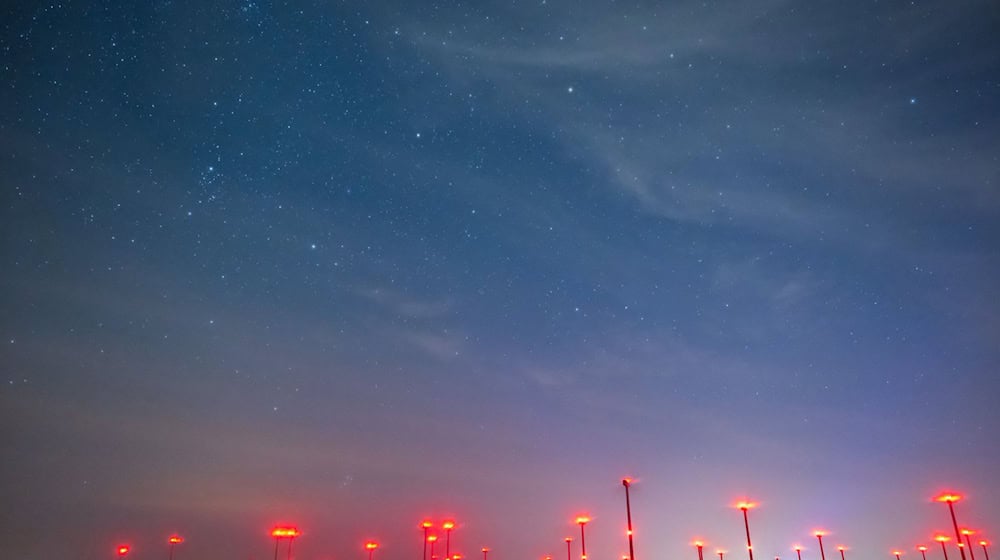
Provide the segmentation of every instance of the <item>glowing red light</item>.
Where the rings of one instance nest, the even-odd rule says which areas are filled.
[[[959,494],[955,493],[945,493],[934,498],[935,501],[951,503],[957,502],[963,498],[963,496]]]
[[[430,542],[436,542],[438,539],[439,538],[435,535],[430,535],[427,537],[427,541]]]
[[[921,545],[917,546],[917,549],[923,552],[927,551],[928,549],[928,547],[924,545]]]
[[[894,550],[893,552],[892,550],[892,554],[896,556],[899,556],[903,554],[903,552],[898,550]]]
[[[168,542],[171,544],[179,544],[184,542],[184,540],[181,536],[177,535],[173,535],[169,537]]]
[[[278,538],[294,538],[301,535],[297,528],[293,527],[276,527],[271,531],[271,536]]]
[[[421,523],[421,527],[425,529],[428,529],[433,527],[433,523],[429,520],[425,520]]]
[[[942,542],[940,543],[946,542],[950,540],[950,537],[943,535],[937,535],[933,538],[938,542]]]
[[[982,540],[978,543],[982,546],[987,546],[990,544],[989,542],[985,540]]]
[[[960,531],[962,535],[967,535],[967,536],[975,534],[975,531],[972,530],[967,528],[964,528]]]
[[[129,553],[130,549],[130,547],[126,545],[120,545],[117,549],[117,554],[121,557],[123,557]]]
[[[578,524],[585,524],[591,521],[590,517],[584,516],[578,516],[575,521]]]
[[[813,535],[818,537],[825,536],[828,534],[826,531],[822,530],[816,530],[812,533],[815,534]]]
[[[803,549],[801,545],[794,545],[793,548],[796,552],[800,552]]]
[[[838,551],[843,551],[847,550],[847,547],[842,545],[838,545],[837,548]]]
[[[443,522],[442,527],[442,528],[446,530],[450,530],[454,528],[455,526],[455,522],[450,520],[448,520]]]
[[[488,553],[490,549],[486,547],[483,547],[481,550],[481,552]]]
[[[565,537],[564,541],[568,543],[573,541],[572,537]]]
[[[702,548],[704,545],[703,541],[697,540],[692,543],[695,547],[700,548]]]
[[[365,549],[368,550],[373,550],[378,549],[379,545],[378,543],[373,541],[370,541],[365,543]]]

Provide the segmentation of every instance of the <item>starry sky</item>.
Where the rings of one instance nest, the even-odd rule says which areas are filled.
[[[890,1],[348,1],[308,2],[159,0],[134,2],[5,2],[0,19],[0,126],[2,194],[0,269],[0,544],[10,557],[106,559],[125,541],[138,559],[165,557],[171,532],[186,536],[175,559],[271,559],[274,523],[298,525],[298,559],[365,560],[364,540],[380,541],[375,560],[415,560],[421,556],[420,520],[456,519],[451,550],[473,558],[488,545],[491,560],[562,558],[577,514],[590,514],[586,543],[591,560],[617,560],[627,551],[622,476],[631,476],[638,559],[695,560],[694,537],[744,558],[739,498],[760,503],[749,515],[758,559],[819,556],[811,531],[822,527],[856,559],[885,560],[951,528],[946,507],[930,499],[945,488],[967,494],[956,507],[960,522],[1000,540],[1000,376],[1000,37],[1000,11],[992,0]]]

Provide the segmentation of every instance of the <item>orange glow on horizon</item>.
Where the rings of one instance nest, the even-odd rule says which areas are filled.
[[[935,501],[950,503],[953,503],[961,500],[963,497],[962,495],[955,493],[944,493],[934,498]]]

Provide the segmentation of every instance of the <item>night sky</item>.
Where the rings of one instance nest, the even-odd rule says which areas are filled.
[[[811,530],[828,529],[827,556],[846,543],[848,560],[889,560],[895,546],[916,560],[921,541],[941,560],[933,531],[954,535],[946,506],[930,499],[949,488],[967,495],[956,507],[959,522],[1000,541],[1000,11],[995,1],[704,1],[306,2],[157,0],[152,2],[5,2],[0,19],[0,229],[0,557],[110,560],[118,543],[129,543],[135,560],[167,558],[167,535],[183,534],[175,559],[271,559],[275,523],[297,524],[296,559],[365,560],[364,541],[379,540],[375,560],[418,560],[422,518],[457,520],[451,549],[475,560],[488,545],[491,560],[564,559],[575,516],[586,512],[589,560],[618,560],[626,551],[623,476],[637,477],[631,496],[639,560],[695,560],[694,537],[745,559],[740,498],[760,503],[749,515],[757,560],[820,556]]]

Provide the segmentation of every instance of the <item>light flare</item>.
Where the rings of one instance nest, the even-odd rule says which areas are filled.
[[[961,495],[956,493],[948,492],[935,497],[934,501],[949,503],[954,503],[959,501],[964,497]]]

